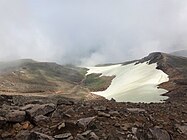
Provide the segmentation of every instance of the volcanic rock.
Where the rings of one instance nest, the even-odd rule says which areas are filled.
[[[65,127],[66,126],[64,122],[62,123],[58,126],[58,128],[59,130]]]
[[[170,136],[166,130],[160,129],[160,128],[155,126],[154,128],[149,129],[149,130],[151,133],[152,137],[151,138],[159,140],[170,140]]]
[[[98,116],[103,117],[110,117],[110,114],[105,113],[100,111],[98,111]]]
[[[7,131],[2,134],[1,133],[1,137],[4,139],[7,139],[11,137],[12,135],[12,133]]]
[[[31,116],[29,117],[34,117],[40,115],[45,115],[49,113],[54,111],[56,106],[54,104],[50,103],[51,104],[47,104],[39,105],[40,104],[35,105],[32,107],[26,110],[26,112]],[[32,106],[31,104],[30,106]]]
[[[46,116],[40,115],[35,117],[34,118],[33,120],[36,125],[40,125],[39,126],[44,124],[45,126],[50,120],[50,118]]]
[[[65,139],[72,140],[73,138],[71,133],[66,133],[62,134],[56,135],[53,137],[56,139]]]
[[[32,108],[36,105],[38,104],[27,104],[27,105],[20,108],[20,110],[24,111],[28,110]]]
[[[99,140],[99,137],[93,132],[90,133],[90,138],[88,139],[93,140]]]
[[[22,123],[22,128],[25,130],[29,129],[29,127],[30,129],[32,125],[30,125],[32,124],[28,121]]]
[[[32,132],[28,137],[28,139],[26,140],[54,140],[54,138],[52,138],[52,137],[42,133],[36,132]]]
[[[57,101],[57,105],[73,105],[74,103],[74,102],[68,99],[60,99]]]
[[[127,108],[127,112],[128,111],[132,113],[145,113],[148,112],[144,109],[140,108]]]
[[[105,111],[107,108],[104,106],[96,106],[92,108],[95,110],[98,111]]]
[[[87,138],[86,138],[82,135],[81,134],[77,134],[77,137],[76,135],[75,140],[87,140]]]
[[[7,119],[3,117],[0,117],[0,128],[3,127],[4,123],[5,125],[7,121]]]
[[[91,133],[91,130],[88,130],[86,131],[81,134],[82,136],[86,136]]]
[[[30,134],[30,132],[26,130],[25,130],[18,132],[18,133],[15,138],[17,140],[28,140],[28,138]]]
[[[121,129],[125,131],[126,131],[130,128],[134,126],[133,125],[132,123],[124,123],[126,124],[122,124]]]
[[[79,119],[77,123],[79,127],[85,128],[84,129],[88,127],[89,124],[95,120],[95,117],[90,117],[86,118],[83,118]]]
[[[6,115],[7,121],[12,122],[21,122],[25,120],[26,112],[24,111],[14,110],[16,111],[13,111],[9,113]]]
[[[22,125],[19,123],[17,123],[13,125],[13,127],[16,131],[20,131],[22,129]]]
[[[75,120],[66,120],[65,122],[65,126],[74,128],[77,127],[77,121]]]
[[[114,116],[115,115],[119,115],[119,112],[117,111],[109,111],[109,114]]]
[[[176,127],[179,131],[181,133],[187,135],[187,125],[178,125],[177,123]]]

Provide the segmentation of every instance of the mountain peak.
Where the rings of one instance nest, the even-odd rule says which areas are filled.
[[[151,53],[147,56],[139,60],[138,63],[143,63],[149,61],[149,64],[156,63],[160,60],[163,59],[166,54],[161,52],[154,52],[152,53]]]

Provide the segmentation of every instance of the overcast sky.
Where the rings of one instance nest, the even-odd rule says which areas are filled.
[[[122,62],[133,59],[141,58],[151,52],[156,51],[172,52],[176,50],[187,49],[187,0],[0,0],[0,60],[7,60],[23,58],[30,58],[42,61],[55,61],[62,64],[71,63],[89,65],[101,63],[116,62]]]

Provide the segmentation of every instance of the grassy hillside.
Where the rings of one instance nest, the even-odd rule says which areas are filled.
[[[30,60],[17,60],[19,61],[5,62],[1,62],[0,65],[0,91],[19,92],[40,92],[53,91],[57,91],[66,92],[74,86],[81,83],[81,82],[84,78],[85,72],[86,74],[86,69],[70,66],[62,66],[55,63],[39,62],[34,61]]]
[[[78,97],[83,98],[87,96],[90,91],[97,91],[104,90],[111,84],[112,77],[98,77],[101,75],[96,75],[94,74],[86,76],[87,70],[89,69],[77,67],[72,65],[60,65],[55,63],[43,62],[38,62],[28,59],[24,59],[20,60],[8,62],[0,62],[0,92],[4,92],[29,93],[51,93],[62,94],[68,97]]]
[[[87,87],[89,90],[94,92],[95,91],[101,91],[105,90],[110,86],[111,82],[114,77],[113,75],[112,77],[106,76],[102,76],[100,77],[101,74],[90,74],[89,76],[88,74],[83,82],[83,86]]]

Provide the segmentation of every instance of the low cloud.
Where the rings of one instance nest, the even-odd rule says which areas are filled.
[[[55,61],[62,64],[70,63],[75,64],[92,65],[100,63],[121,62],[142,57],[153,51],[158,51],[171,52],[177,50],[187,49],[187,27],[187,1],[185,0],[156,0],[120,0],[116,1],[112,0],[63,0],[56,0],[52,1],[48,0],[18,0],[14,1],[10,0],[0,0],[0,16],[1,20],[0,25],[0,60],[10,60],[24,58],[30,58],[42,61]]]

